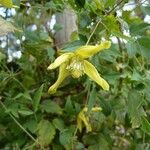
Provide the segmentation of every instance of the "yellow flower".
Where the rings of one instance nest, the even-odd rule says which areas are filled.
[[[77,130],[78,128],[81,133],[82,131],[83,125],[83,123],[86,128],[86,132],[91,132],[92,130],[92,129],[89,119],[89,115],[87,114],[88,108],[86,107],[84,107],[80,112],[77,117]],[[94,107],[90,110],[93,112],[98,112],[102,110],[102,108],[100,107]]]
[[[51,94],[55,93],[58,87],[66,77],[70,75],[75,78],[79,78],[81,76],[85,73],[86,74],[93,80],[98,84],[105,90],[109,90],[109,84],[101,77],[96,69],[91,63],[86,60],[84,60],[104,49],[108,49],[110,47],[111,43],[109,41],[105,41],[100,44],[101,45],[92,46],[90,45],[82,46],[77,49],[73,52],[65,53],[58,57],[48,68],[48,70],[54,69],[60,66],[59,71],[59,73],[57,81],[49,88],[48,92]]]
[[[8,8],[14,8],[12,7],[17,8],[19,7],[14,5],[13,4],[12,0],[0,0],[0,4],[5,7]]]

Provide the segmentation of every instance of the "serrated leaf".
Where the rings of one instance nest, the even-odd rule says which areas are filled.
[[[11,23],[5,20],[1,17],[0,18],[0,36],[2,36],[6,35],[11,32],[14,32],[16,29]]]
[[[61,119],[56,118],[52,121],[53,123],[53,124],[55,127],[56,128],[61,131],[64,129],[65,125],[64,126],[64,121]]]
[[[39,105],[41,99],[43,88],[44,85],[42,84],[40,88],[36,91],[33,99],[33,106],[35,113],[38,109]]]
[[[129,92],[128,95],[128,99],[127,106],[129,115],[131,119],[132,127],[135,128],[139,127],[141,123],[141,116],[145,115],[143,109],[141,105],[142,97],[139,93],[140,92],[138,92],[134,90],[133,90]]]
[[[39,143],[43,146],[48,146],[52,141],[56,133],[55,128],[48,120],[41,120],[39,124],[38,123],[37,131],[38,137],[37,138]]]
[[[73,137],[74,129],[70,127],[64,130],[65,131],[60,132],[59,140],[61,144],[65,147],[66,150],[70,150],[71,148]]]
[[[146,133],[150,134],[150,123],[145,117],[141,117],[142,130]]]
[[[94,135],[85,135],[83,138],[84,143],[85,145],[89,145],[88,150],[95,150],[93,149],[98,150],[109,150],[108,138],[107,140],[106,137],[102,134],[96,134]]]
[[[44,101],[41,105],[41,108],[42,110],[47,112],[48,113],[55,113],[60,115],[61,113],[62,115],[62,109],[61,108],[57,103],[50,100],[48,100]]]

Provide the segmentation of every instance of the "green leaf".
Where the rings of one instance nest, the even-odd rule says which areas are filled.
[[[6,56],[6,55],[1,52],[0,53],[0,62],[7,57]]]
[[[33,119],[28,119],[28,120],[23,126],[29,130],[30,132],[35,133],[37,126],[37,121],[36,123],[35,119],[31,118]]]
[[[25,99],[31,101],[32,101],[32,99],[28,91],[23,92],[25,93],[20,93],[18,94],[13,98],[14,100],[19,99]]]
[[[139,23],[141,24],[137,23],[135,23],[130,26],[130,31],[131,35],[140,35],[144,34],[145,30],[149,29],[150,28],[150,24],[146,23]]]
[[[79,17],[80,20],[79,24],[80,28],[85,28],[89,25],[90,25],[91,22],[90,17],[91,16],[88,16],[86,12],[84,13],[82,13]]]
[[[97,134],[93,135],[85,135],[83,138],[84,143],[85,145],[89,145],[88,150],[95,150],[93,149],[98,150],[109,150],[109,148],[108,139],[102,134]]]
[[[98,10],[102,10],[104,8],[104,4],[103,1],[99,0],[94,0],[95,3],[96,4],[91,6],[94,7],[95,6],[95,10],[100,9]]]
[[[68,97],[65,105],[65,110],[69,116],[73,115],[75,111],[71,100],[70,97]]]
[[[134,81],[138,81],[142,80],[142,76],[138,73],[138,70],[137,72],[134,68],[133,73],[131,77],[131,80]]]
[[[37,132],[38,137],[37,138],[39,143],[43,146],[48,146],[52,141],[56,133],[55,128],[48,120],[41,120],[39,124],[38,125],[37,130],[38,134]]]
[[[85,147],[83,146],[85,145],[79,142],[78,142],[76,143],[75,144],[75,150],[84,150]]]
[[[7,113],[11,113],[17,118],[19,118],[18,111],[18,104],[16,103],[11,103],[11,104],[7,106],[6,114]]]
[[[41,98],[43,89],[43,83],[40,88],[36,91],[33,99],[33,106],[35,113],[38,109]]]
[[[80,8],[83,8],[85,4],[85,0],[75,0],[75,4]]]
[[[105,0],[105,8],[114,6],[114,5],[116,1],[117,0]]]
[[[112,35],[116,36],[117,37],[122,38],[126,40],[130,40],[131,38],[125,35],[119,31],[113,31]]]
[[[61,119],[56,118],[52,121],[53,123],[53,124],[55,127],[56,128],[61,131],[64,129],[65,125],[64,126],[64,121]]]
[[[88,107],[88,111],[90,111],[94,105],[95,105],[97,96],[96,95],[96,89],[94,84],[92,90],[90,93],[90,94],[87,107]]]
[[[142,117],[141,118],[142,130],[146,133],[150,134],[150,123],[144,116]]]
[[[62,109],[61,108],[57,103],[50,100],[46,100],[41,104],[41,108],[42,110],[47,112],[48,113],[55,113],[60,115],[61,113],[62,115]]]
[[[100,96],[98,96],[99,101],[100,105],[102,108],[102,112],[107,116],[111,114],[112,108],[109,102],[104,99]]]
[[[71,145],[72,147],[73,138],[74,128],[70,127],[66,129],[63,130],[65,131],[60,132],[59,140],[61,144],[65,147],[66,150],[70,150],[72,148]]]
[[[142,55],[146,58],[150,58],[150,43],[149,45],[150,41],[150,37],[144,36],[141,38],[140,38],[137,40],[140,51]]]
[[[63,29],[63,28],[61,24],[58,24],[56,23],[53,28],[55,31],[59,31]]]
[[[145,15],[150,15],[150,6],[141,6],[141,9]]]
[[[53,48],[49,47],[51,48],[47,48],[47,52],[48,56],[51,61],[54,60],[54,56],[55,52]]]
[[[82,45],[85,43],[81,42],[83,41],[77,40],[66,44],[65,46],[64,44],[63,51],[63,52],[67,52],[74,51]]]
[[[32,115],[33,113],[34,112],[28,109],[21,109],[23,110],[18,110],[18,113],[25,116]]]
[[[142,103],[143,101],[142,97],[139,92],[135,91],[136,90],[132,90],[128,93],[128,97],[127,106],[128,112],[131,119],[132,127],[135,128],[139,127],[141,123],[141,116],[145,115],[144,111],[142,107]]]
[[[103,23],[104,23],[106,27],[105,26],[106,30],[110,30],[111,31],[109,32],[114,34],[115,33],[119,35],[123,34],[122,33],[118,31],[121,31],[119,29],[119,25],[117,20],[115,16],[111,14],[112,15],[108,15],[108,16],[104,18]]]
[[[128,41],[130,42],[126,43],[126,45],[125,45],[127,49],[127,52],[130,58],[134,57],[135,55],[138,51],[137,43],[136,42],[132,42]]]

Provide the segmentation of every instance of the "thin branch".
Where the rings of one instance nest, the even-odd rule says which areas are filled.
[[[108,15],[116,9],[124,0],[122,0],[116,4],[106,15]]]
[[[91,39],[91,38],[96,30],[101,21],[102,20],[99,20],[91,34],[87,41],[86,45],[88,45],[88,44]]]
[[[88,44],[91,39],[91,38],[95,32],[98,26],[101,22],[101,20],[99,20],[96,25],[91,34],[87,41],[86,45],[88,45]],[[104,17],[108,16],[108,15],[116,9],[124,0],[122,0],[116,4]]]

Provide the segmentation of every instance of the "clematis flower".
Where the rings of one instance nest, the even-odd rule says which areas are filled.
[[[99,85],[105,90],[109,90],[109,85],[99,74],[95,67],[89,62],[86,59],[104,49],[108,49],[110,47],[111,43],[108,41],[103,41],[105,42],[101,42],[101,44],[94,46],[90,45],[82,46],[77,49],[73,52],[71,52],[65,53],[58,57],[53,63],[49,65],[48,70],[51,70],[56,68],[59,67],[59,73],[57,81],[49,88],[48,92],[51,94],[55,93],[58,87],[66,77],[70,75],[75,78],[78,78],[84,74],[85,74]]]
[[[18,8],[18,6],[14,5],[13,4],[12,0],[0,0],[0,4],[5,7],[8,8]]]
[[[90,123],[89,116],[87,113],[88,109],[87,107],[84,107],[79,113],[77,117],[77,130],[78,128],[81,133],[82,131],[83,125],[83,123],[86,129],[86,131],[87,133],[92,131],[92,127]],[[93,107],[91,110],[91,112],[98,112],[102,110],[102,108],[100,107]]]

